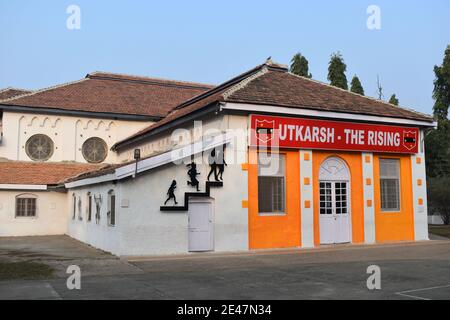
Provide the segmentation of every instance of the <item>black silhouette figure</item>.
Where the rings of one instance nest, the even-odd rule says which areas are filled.
[[[176,196],[175,196],[174,192],[177,186],[177,184],[176,180],[173,180],[170,187],[169,188],[167,192],[168,197],[164,203],[165,206],[167,202],[172,199],[174,200],[175,205],[178,204],[176,200]]]
[[[195,162],[193,162],[190,164],[186,166],[191,168],[188,171],[188,176],[190,177],[190,181],[187,182],[187,184],[193,186],[194,188],[195,186],[197,191],[201,191],[199,189],[199,182],[197,179],[197,175],[200,175],[200,172],[197,171]]]
[[[223,181],[223,175],[225,168],[226,165],[227,167],[227,163],[225,161],[224,150],[225,152],[225,145],[222,150],[219,149],[216,153],[216,163],[218,170],[218,175],[217,173],[216,181],[219,181],[218,178],[222,181]]]
[[[209,156],[208,157],[208,162],[210,166],[210,171],[207,177],[207,180],[210,181],[210,177],[214,172],[214,175],[215,181],[219,181],[218,177],[216,157],[216,150],[214,149],[213,148]]]

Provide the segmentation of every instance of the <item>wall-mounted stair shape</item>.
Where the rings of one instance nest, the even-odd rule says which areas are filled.
[[[206,183],[205,192],[186,192],[184,196],[184,205],[182,206],[161,206],[159,211],[172,212],[188,211],[189,207],[189,198],[192,197],[209,197],[210,195],[210,188],[213,187],[223,187],[223,182],[219,181],[207,181]]]

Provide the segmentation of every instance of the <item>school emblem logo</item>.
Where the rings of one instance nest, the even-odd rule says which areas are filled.
[[[403,131],[403,145],[406,149],[411,150],[415,148],[417,144],[417,132],[415,131]]]
[[[274,120],[270,121],[266,120],[256,120],[256,139],[265,144],[273,139],[274,129],[275,125],[275,121]]]

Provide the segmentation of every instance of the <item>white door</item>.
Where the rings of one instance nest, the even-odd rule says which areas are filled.
[[[342,160],[335,158],[329,158],[322,164],[319,176],[319,190],[320,196],[319,208],[320,244],[329,244],[346,243],[351,242],[350,213],[350,193],[349,172]]]
[[[350,231],[349,208],[348,193],[349,195],[348,182],[344,181],[319,181],[320,195],[320,205],[319,209],[320,219],[320,234],[321,244],[327,244],[346,243],[350,242]]]
[[[188,249],[190,252],[207,251],[213,251],[213,202],[205,199],[204,201],[189,201],[188,224]]]

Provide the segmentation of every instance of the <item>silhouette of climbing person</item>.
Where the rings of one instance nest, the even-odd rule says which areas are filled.
[[[196,164],[197,163],[193,162],[190,164],[186,166],[191,168],[188,171],[188,176],[190,177],[190,181],[187,181],[187,184],[193,186],[194,188],[195,186],[197,191],[201,191],[199,189],[199,182],[197,179],[197,175],[200,175],[196,168]]]
[[[220,148],[216,153],[216,165],[218,169],[218,173],[217,176],[222,182],[223,180],[223,175],[225,168],[226,165],[227,167],[227,163],[225,161],[224,150],[225,152],[225,145],[222,150]],[[217,177],[216,180],[217,181],[218,181]]]
[[[169,188],[167,192],[168,197],[164,203],[164,205],[171,199],[173,199],[176,206],[177,203],[178,204],[176,200],[176,196],[175,196],[174,192],[177,186],[177,184],[176,180],[173,180],[170,187]]]
[[[218,179],[217,166],[216,157],[216,153],[215,149],[212,149],[212,150],[208,157],[208,163],[210,166],[210,171],[207,177],[207,180],[210,181],[210,177],[213,172],[215,181],[219,181]]]

